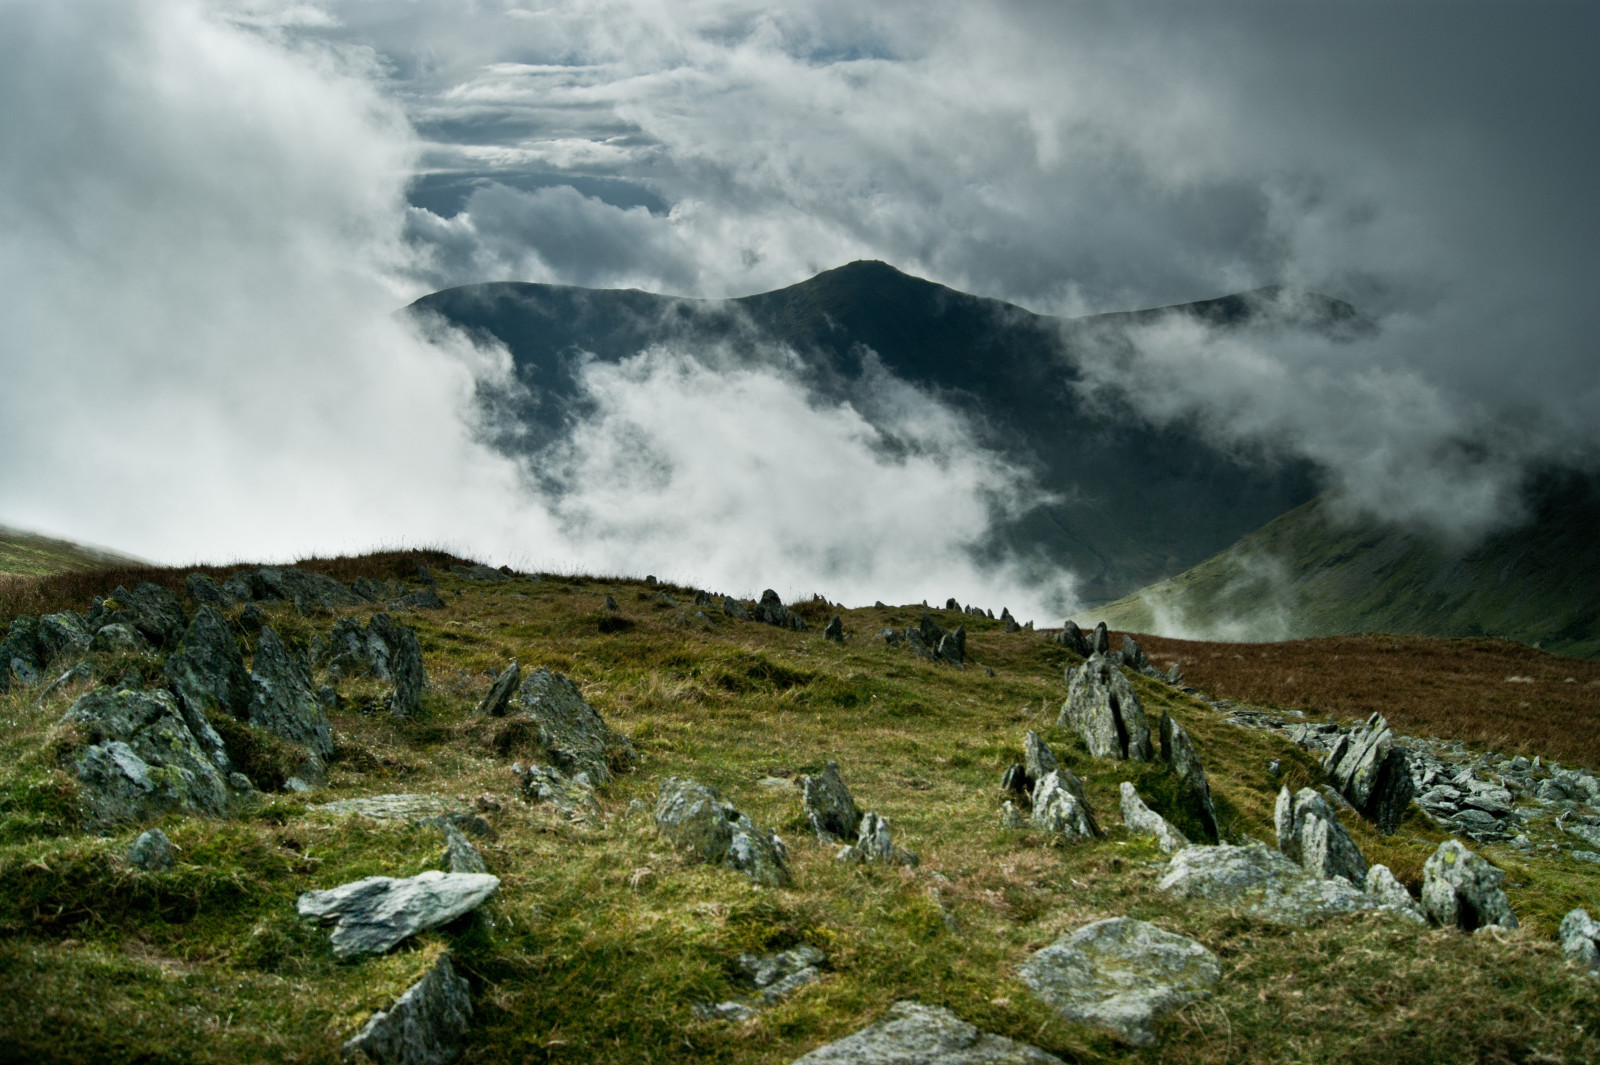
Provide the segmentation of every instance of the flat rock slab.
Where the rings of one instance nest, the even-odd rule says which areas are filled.
[[[1156,1041],[1150,1024],[1156,1017],[1209,994],[1222,973],[1217,958],[1199,942],[1124,916],[1090,923],[1031,956],[1019,969],[1019,978],[1034,994],[1068,1020],[1109,1029],[1136,1045],[1149,1045]]]
[[[413,934],[448,923],[484,903],[499,886],[500,880],[492,875],[429,871],[410,878],[370,877],[327,890],[302,894],[296,902],[299,915],[337,923],[331,936],[334,954],[342,959],[366,953],[381,954]]]
[[[1157,887],[1180,898],[1203,899],[1238,907],[1252,915],[1277,924],[1301,925],[1321,916],[1384,908],[1382,902],[1342,879],[1322,879],[1308,873],[1283,854],[1258,842],[1245,846],[1192,846],[1176,852]]]
[[[413,821],[469,815],[473,812],[467,804],[444,796],[420,794],[389,794],[340,800],[317,805],[313,809],[341,815],[358,815],[379,821],[402,820]]]
[[[459,1057],[472,1015],[468,985],[454,970],[446,954],[388,1009],[374,1013],[360,1033],[345,1043],[342,1049],[343,1057],[353,1057],[358,1051],[379,1065],[446,1065]]]
[[[1063,1065],[1060,1059],[1033,1046],[977,1029],[946,1009],[903,1000],[894,1004],[884,1019],[853,1034],[823,1046],[795,1060],[791,1065]]]

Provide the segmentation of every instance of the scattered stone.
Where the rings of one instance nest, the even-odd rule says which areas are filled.
[[[514,698],[520,715],[538,725],[540,743],[555,766],[568,776],[585,774],[593,786],[604,787],[612,780],[612,763],[620,768],[632,764],[637,756],[628,738],[614,731],[584,699],[576,685],[566,676],[541,668],[528,672]]]
[[[856,838],[860,830],[862,815],[840,774],[837,762],[830,760],[822,772],[814,776],[808,775],[802,779],[803,809],[809,822],[819,841],[825,843],[835,843]]]
[[[519,763],[514,763],[511,770],[519,778],[521,798],[530,803],[548,803],[573,820],[591,820],[600,817],[601,808],[595,791],[587,774],[581,772],[569,777],[554,766],[536,764],[525,768]]]
[[[800,988],[821,979],[819,967],[826,957],[823,952],[809,945],[802,945],[792,949],[768,955],[740,954],[735,963],[740,974],[759,991],[761,1004],[769,1006],[783,1000]]]
[[[1566,914],[1560,925],[1559,938],[1563,952],[1567,959],[1594,975],[1600,975],[1600,924],[1593,920],[1585,909],[1577,908]]]
[[[1066,647],[1074,653],[1085,659],[1089,657],[1091,653],[1089,642],[1079,626],[1070,619],[1063,622],[1063,629],[1053,638],[1056,642]]]
[[[1098,830],[1087,802],[1082,796],[1082,785],[1070,771],[1063,768],[1047,773],[1035,787],[1032,799],[1032,825],[1052,834],[1060,834],[1070,841],[1078,839],[1091,839],[1098,835]]]
[[[334,748],[331,728],[324,710],[316,698],[307,668],[301,657],[288,649],[270,626],[262,627],[256,650],[251,678],[255,689],[249,707],[247,722],[303,747],[315,757],[320,771],[321,761],[331,756]]]
[[[508,574],[499,570],[479,564],[470,565],[452,565],[447,568],[450,572],[466,580],[492,583],[505,581],[510,579]]]
[[[299,614],[308,615],[363,605],[364,599],[336,580],[325,575],[293,567],[259,567],[251,578],[253,598],[259,601],[291,601]]]
[[[603,608],[609,612],[616,613],[620,608],[615,598],[608,593],[604,598],[603,603]]]
[[[410,878],[370,877],[327,890],[304,893],[297,899],[297,911],[301,916],[336,923],[330,938],[335,956],[344,960],[364,953],[381,954],[412,935],[447,923],[477,908],[492,895],[501,881],[489,874],[447,873],[431,870]]]
[[[401,820],[416,823],[434,823],[443,824],[445,820],[459,824],[473,817],[471,807],[461,801],[437,795],[400,793],[339,800],[319,805],[316,809],[339,815],[359,815],[381,822]]]
[[[904,866],[916,866],[919,860],[916,855],[894,845],[888,820],[879,816],[876,812],[869,811],[861,819],[858,839],[854,845],[843,848],[836,856],[837,860],[870,863],[897,864]]]
[[[703,862],[724,865],[744,873],[757,883],[772,886],[786,886],[789,882],[786,846],[776,834],[756,826],[748,817],[723,799],[719,792],[692,780],[671,777],[661,782],[654,814],[659,831],[677,845],[694,853]]]
[[[795,1060],[791,1065],[1064,1065],[1058,1058],[1032,1046],[979,1030],[945,1008],[902,1000],[893,1004],[885,1018],[851,1035],[818,1048]]]
[[[723,596],[722,608],[725,615],[737,620],[748,621],[754,620],[749,611],[738,601],[728,596]]]
[[[499,717],[506,715],[513,695],[522,681],[522,670],[514,659],[509,666],[496,677],[488,692],[478,705],[477,713],[488,716]]]
[[[1441,926],[1458,927],[1470,932],[1489,925],[1510,929],[1518,928],[1518,923],[1501,888],[1505,874],[1455,840],[1446,840],[1425,863],[1421,905],[1427,916]]]
[[[1426,923],[1426,918],[1421,908],[1394,876],[1387,866],[1380,863],[1368,868],[1364,886],[1367,894],[1380,902],[1383,908],[1390,910],[1418,923]]]
[[[731,1000],[715,1004],[697,1003],[691,1006],[692,1015],[701,1021],[720,1020],[736,1023],[740,1023],[751,1020],[759,1016],[759,1011],[754,1007],[744,1003]]]
[[[1163,852],[1170,855],[1189,845],[1188,839],[1178,830],[1158,814],[1148,808],[1140,798],[1134,785],[1124,780],[1121,785],[1121,814],[1124,824],[1134,834],[1154,836]]]
[[[1091,654],[1110,655],[1109,634],[1106,623],[1102,621],[1096,625],[1092,635],[1088,640]]]
[[[455,973],[448,955],[442,955],[424,977],[405,992],[388,1010],[375,1012],[358,1034],[343,1045],[341,1054],[348,1059],[359,1053],[379,1065],[448,1065],[460,1056],[472,1016],[468,983]]]
[[[135,841],[126,854],[126,860],[130,865],[148,872],[165,872],[172,868],[175,858],[175,848],[163,831],[157,827],[143,832]]]
[[[878,639],[882,640],[887,646],[892,646],[899,642],[903,639],[902,634],[897,630],[891,627],[887,627],[882,629],[876,634]]]
[[[807,631],[806,623],[796,614],[785,607],[777,593],[771,589],[765,589],[762,594],[760,601],[751,613],[754,619],[768,624],[797,631]]]
[[[387,612],[372,615],[364,628],[357,617],[340,618],[329,636],[327,672],[330,680],[337,681],[356,676],[369,676],[395,686],[387,702],[387,709],[395,716],[408,716],[420,710],[421,696],[427,685],[419,641],[411,627],[395,621]]]
[[[844,642],[844,633],[842,625],[842,617],[836,613],[822,632],[825,638],[841,644]]]
[[[1363,816],[1374,822],[1382,834],[1389,835],[1395,831],[1413,794],[1413,785],[1404,750],[1395,744],[1394,735],[1387,722],[1381,715],[1373,714],[1364,725],[1336,741],[1324,761],[1324,766],[1335,786]]]
[[[142,582],[131,591],[119,585],[110,597],[102,601],[91,616],[90,623],[96,630],[106,624],[119,623],[131,624],[153,647],[165,649],[177,644],[185,629],[185,617],[180,603],[176,596],[165,588],[150,582]]]
[[[1368,865],[1360,850],[1337,819],[1321,794],[1312,788],[1305,788],[1293,796],[1285,785],[1280,791],[1275,812],[1275,823],[1279,850],[1314,875],[1326,878],[1341,877],[1358,888],[1367,884]]]
[[[1135,1045],[1146,1046],[1156,1042],[1151,1023],[1158,1017],[1208,995],[1221,976],[1220,962],[1203,944],[1148,923],[1123,916],[1090,923],[1032,955],[1020,968],[1017,976],[1034,994],[1069,1021],[1107,1028]]]
[[[1070,674],[1068,700],[1063,704],[1057,724],[1074,729],[1084,739],[1093,757],[1148,762],[1153,755],[1149,728],[1139,699],[1119,667],[1103,655],[1096,653]]]
[[[1008,829],[1021,829],[1027,827],[1027,820],[1022,813],[1011,801],[1007,800],[1003,804],[1000,813],[1000,819],[1002,827]]]
[[[1220,831],[1207,777],[1197,753],[1185,729],[1164,709],[1159,725],[1161,759],[1169,765],[1178,779],[1180,786],[1193,800],[1198,809],[1202,825],[1212,842],[1220,842]]]
[[[477,849],[454,824],[447,822],[443,827],[446,843],[446,849],[440,860],[442,865],[451,873],[468,873],[481,874],[487,872],[487,868],[481,855]]]
[[[185,579],[185,589],[190,598],[198,604],[220,608],[229,605],[220,585],[212,578],[198,572],[190,572]]]
[[[1179,898],[1204,899],[1238,907],[1255,916],[1281,925],[1302,925],[1320,916],[1381,908],[1379,901],[1341,879],[1326,879],[1313,876],[1278,851],[1257,842],[1246,845],[1190,846],[1175,853],[1157,887]]]
[[[45,615],[39,618],[37,639],[41,652],[41,662],[47,665],[70,655],[78,655],[89,650],[94,634],[89,627],[89,621],[75,611],[64,611],[55,614]]]

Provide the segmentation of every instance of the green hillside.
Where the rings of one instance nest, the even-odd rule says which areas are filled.
[[[109,565],[136,561],[127,556],[101,549],[0,526],[0,574],[39,576],[56,573],[89,571]]]

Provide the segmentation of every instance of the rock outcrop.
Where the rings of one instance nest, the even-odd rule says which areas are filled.
[[[1423,911],[1433,922],[1446,927],[1457,927],[1470,932],[1489,925],[1510,929],[1518,928],[1518,922],[1501,887],[1505,874],[1455,840],[1446,840],[1425,863],[1421,903]]]
[[[225,713],[240,719],[248,719],[255,689],[225,618],[213,606],[205,605],[198,610],[174,653],[168,657],[163,667],[168,683],[190,728],[220,770],[227,772],[231,766],[222,742],[209,723],[209,714]]]
[[[522,681],[522,672],[517,662],[513,660],[508,667],[496,676],[489,690],[477,706],[477,713],[487,716],[497,717],[504,716],[510,707],[512,698]]]
[[[1426,918],[1421,908],[1401,883],[1394,876],[1388,867],[1380,863],[1373,865],[1368,869],[1364,885],[1367,894],[1380,903],[1381,907],[1420,924],[1426,923]]]
[[[976,1029],[945,1008],[902,1000],[893,1005],[884,1019],[841,1039],[818,1048],[795,1060],[791,1065],[1063,1065],[1060,1059],[1035,1047]]]
[[[613,767],[622,768],[632,764],[637,757],[631,743],[624,735],[613,730],[583,698],[576,685],[567,677],[542,668],[526,673],[512,702],[515,716],[524,717],[537,726],[540,743],[553,764],[567,776],[585,775],[592,786],[604,787],[612,780]]]
[[[1183,727],[1164,709],[1159,726],[1161,759],[1170,767],[1177,778],[1181,791],[1190,797],[1210,842],[1221,842],[1220,830],[1207,776],[1192,742]]]
[[[360,1054],[379,1065],[447,1065],[460,1057],[472,1016],[469,984],[454,971],[449,955],[442,955],[425,976],[400,996],[389,1009],[375,1012],[357,1035],[343,1045],[341,1054],[348,1059]]]
[[[1306,788],[1293,796],[1285,786],[1280,792],[1275,809],[1275,823],[1278,849],[1313,875],[1326,878],[1340,877],[1356,887],[1363,887],[1367,884],[1368,865],[1360,850],[1340,823],[1322,795],[1314,789]]]
[[[661,782],[654,814],[658,831],[676,845],[690,852],[703,862],[723,865],[743,873],[757,883],[772,886],[787,886],[790,881],[787,863],[787,848],[776,834],[755,825],[750,818],[725,801],[717,790],[691,780],[672,777]]]
[[[313,757],[299,776],[311,783],[320,783],[320,778],[325,760],[332,755],[334,748],[332,731],[325,712],[315,695],[306,663],[299,654],[286,647],[271,626],[261,629],[256,650],[251,678],[255,688],[246,719],[252,726],[263,729],[302,747]]]
[[[807,819],[820,842],[833,843],[856,839],[859,834],[862,815],[841,775],[836,761],[829,761],[821,774],[805,776],[802,781],[803,809]]]
[[[1164,853],[1171,855],[1189,845],[1189,840],[1161,816],[1148,808],[1139,796],[1135,787],[1131,782],[1123,781],[1120,786],[1121,799],[1120,810],[1123,822],[1131,833],[1153,836]]]
[[[419,642],[411,627],[395,621],[387,612],[372,615],[365,626],[356,617],[341,618],[334,626],[325,652],[329,679],[336,682],[349,677],[369,676],[394,686],[387,703],[388,712],[396,716],[408,716],[420,710],[421,696],[428,685]]]
[[[574,777],[569,777],[554,766],[536,764],[528,768],[514,762],[512,772],[518,778],[520,796],[530,804],[549,804],[573,821],[599,818],[601,810],[597,795],[586,774],[580,773]]]
[[[788,609],[774,590],[766,589],[762,594],[760,601],[750,613],[753,619],[767,624],[798,631],[806,631],[807,626],[803,619]]]
[[[431,870],[410,878],[370,877],[327,890],[303,893],[296,902],[299,916],[335,924],[330,939],[335,956],[344,960],[361,954],[381,954],[416,933],[443,925],[477,908],[495,892],[501,881],[492,875],[447,873]]]
[[[1600,977],[1600,924],[1593,920],[1585,909],[1578,908],[1566,913],[1559,928],[1559,940],[1565,957],[1579,967]]]
[[[443,827],[446,844],[446,848],[439,862],[449,873],[465,873],[482,874],[488,871],[485,863],[479,851],[453,823],[447,822]]]
[[[916,855],[894,845],[889,821],[870,810],[861,819],[856,843],[841,850],[836,856],[838,860],[871,863],[895,864],[905,866],[913,866],[919,863]]]
[[[175,848],[164,832],[158,828],[153,828],[142,833],[126,853],[125,858],[129,865],[148,872],[164,872],[171,869],[175,860]]]
[[[1150,730],[1139,699],[1119,667],[1103,655],[1094,654],[1069,676],[1069,692],[1058,719],[1058,725],[1071,728],[1083,737],[1093,757],[1146,762],[1153,758]]]
[[[844,640],[844,633],[841,615],[835,614],[824,629],[823,634],[826,639],[842,644]]]
[[[1324,766],[1335,786],[1363,816],[1374,822],[1382,834],[1392,834],[1398,826],[1413,793],[1412,780],[1404,751],[1395,744],[1394,735],[1386,720],[1374,713],[1363,726],[1340,738],[1324,760]]]
[[[1059,768],[1046,774],[1036,785],[1033,792],[1031,822],[1033,826],[1049,833],[1062,836],[1069,841],[1095,838],[1098,834],[1098,828],[1083,792],[1082,784],[1068,769]]]
[[[1306,872],[1282,853],[1257,842],[1244,846],[1190,846],[1175,853],[1157,887],[1181,899],[1203,899],[1234,906],[1272,923],[1298,926],[1322,915],[1381,909],[1381,902],[1342,879],[1325,879]]]

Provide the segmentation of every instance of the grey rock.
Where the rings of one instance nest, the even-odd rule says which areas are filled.
[[[722,602],[722,608],[725,615],[737,620],[748,621],[753,620],[751,614],[740,602],[728,596],[724,596]]]
[[[1413,794],[1413,785],[1404,750],[1396,746],[1394,735],[1387,722],[1381,715],[1373,714],[1364,725],[1339,738],[1324,760],[1324,766],[1335,786],[1364,816],[1375,823],[1381,833],[1388,835],[1395,831]]]
[[[1164,853],[1170,855],[1189,845],[1188,839],[1161,816],[1148,808],[1140,798],[1134,785],[1124,780],[1121,785],[1121,814],[1124,824],[1132,833],[1153,836]]]
[[[1069,619],[1063,623],[1062,631],[1055,637],[1055,641],[1066,647],[1071,651],[1083,658],[1088,658],[1092,652],[1088,640],[1078,625],[1073,621]]]
[[[443,827],[447,847],[440,861],[449,873],[487,873],[487,868],[481,855],[477,849],[453,823],[446,822]]]
[[[1382,908],[1378,901],[1342,879],[1325,879],[1309,874],[1283,854],[1258,842],[1246,845],[1192,846],[1176,852],[1157,886],[1177,898],[1202,899],[1234,906],[1269,922],[1286,925],[1303,925],[1321,916]]]
[[[838,643],[844,643],[844,635],[841,615],[835,614],[822,632],[825,638]]]
[[[126,860],[132,866],[150,872],[163,872],[171,869],[174,863],[175,849],[170,840],[158,827],[143,832],[135,841],[126,854]]]
[[[382,603],[405,594],[404,586],[397,581],[393,582],[367,577],[360,577],[351,583],[350,590],[356,595],[370,603]]]
[[[448,567],[450,572],[466,580],[479,582],[492,583],[505,581],[510,579],[509,575],[499,570],[479,564],[471,565],[452,565]]]
[[[364,628],[358,619],[351,617],[341,618],[335,625],[329,637],[327,652],[328,661],[327,670],[330,680],[337,681],[356,676],[368,676],[395,685],[386,705],[391,714],[401,717],[412,715],[420,710],[421,695],[428,685],[419,642],[412,628],[394,620],[387,612],[372,615]]]
[[[1070,727],[1084,739],[1093,757],[1148,762],[1153,756],[1150,732],[1140,701],[1119,666],[1097,653],[1071,674],[1067,701],[1063,705],[1057,725]]]
[[[818,1048],[795,1060],[791,1065],[1064,1065],[1059,1059],[1035,1047],[979,1030],[946,1009],[902,1000],[892,1006],[884,1019],[841,1039]]]
[[[771,1006],[787,998],[800,988],[816,982],[821,978],[820,970],[814,967],[808,967],[787,975],[764,989],[761,993],[760,998],[763,1005]]]
[[[614,613],[618,612],[620,608],[614,596],[608,594],[603,597],[603,607],[606,611]]]
[[[101,613],[92,620],[96,628],[113,623],[131,623],[146,640],[156,648],[170,648],[178,642],[185,630],[185,617],[177,597],[161,586],[148,582],[142,582],[131,591],[119,585],[108,600],[103,601]]]
[[[1183,791],[1191,797],[1198,810],[1203,827],[1212,842],[1220,842],[1220,831],[1207,777],[1198,755],[1186,730],[1164,709],[1159,726],[1161,757],[1173,770]]]
[[[498,675],[477,708],[479,714],[496,717],[504,716],[510,706],[512,697],[522,682],[522,670],[514,659],[509,666]]]
[[[934,648],[934,654],[937,659],[959,667],[964,666],[966,639],[965,625],[960,625],[956,629],[941,636]]]
[[[379,1065],[446,1065],[460,1057],[472,1016],[469,984],[455,973],[449,955],[442,955],[424,977],[410,988],[387,1010],[375,1012],[358,1034],[343,1045],[342,1053],[347,1059],[360,1053]]]
[[[251,583],[255,599],[261,601],[289,601],[294,603],[297,611],[303,615],[362,605],[363,599],[341,583],[325,575],[293,567],[259,567],[252,576]]]
[[[740,1023],[759,1017],[759,1010],[748,1004],[736,1001],[726,1001],[718,1004],[698,1003],[690,1007],[691,1011],[698,1020],[720,1020],[736,1023]]]
[[[1060,766],[1052,751],[1035,730],[1026,730],[1023,744],[1024,754],[1023,766],[1026,772],[1029,793],[1037,782],[1049,774],[1058,770]]]
[[[1203,944],[1148,923],[1123,916],[1090,923],[1034,954],[1019,968],[1018,977],[1034,994],[1067,1020],[1109,1029],[1135,1045],[1151,1045],[1156,1039],[1151,1026],[1155,1018],[1208,995],[1221,976],[1220,962]]]
[[[322,804],[315,809],[340,816],[359,815],[378,822],[401,821],[416,823],[442,823],[446,821],[459,825],[468,824],[473,817],[470,807],[461,801],[439,795],[399,793],[339,800]]]
[[[74,611],[65,611],[42,616],[38,620],[38,644],[40,648],[42,665],[47,665],[67,656],[81,654],[89,650],[93,636],[86,618]]]
[[[1150,662],[1145,653],[1132,636],[1124,634],[1121,644],[1120,651],[1123,662],[1131,668],[1143,674],[1150,675],[1159,675]]]
[[[1387,866],[1380,863],[1368,868],[1364,886],[1367,894],[1377,900],[1385,908],[1417,923],[1426,923],[1426,918],[1421,908],[1411,897],[1405,888],[1393,875]]]
[[[431,870],[410,878],[370,877],[327,890],[303,893],[296,902],[299,916],[335,923],[330,938],[335,956],[344,959],[363,954],[381,954],[412,935],[445,924],[477,908],[490,897],[499,886],[499,878],[486,874],[447,873]]]
[[[1031,796],[1033,784],[1023,763],[1013,763],[1003,772],[1001,780],[1001,786],[1003,790],[1016,796],[1020,799],[1031,804]]]
[[[1088,640],[1091,654],[1108,655],[1110,651],[1109,633],[1105,622],[1101,621],[1096,626],[1092,635]]]
[[[1501,887],[1505,874],[1455,840],[1446,840],[1425,864],[1421,904],[1426,915],[1439,925],[1474,931],[1489,924],[1513,930],[1519,926]]]
[[[1559,941],[1566,958],[1592,974],[1600,975],[1600,924],[1593,920],[1585,909],[1576,908],[1565,915],[1559,929]]]
[[[97,653],[124,653],[143,654],[152,651],[152,644],[129,622],[115,622],[101,626],[92,638],[89,649]]]
[[[254,690],[242,656],[224,618],[215,607],[205,605],[198,610],[174,653],[168,657],[163,667],[169,684],[192,730],[213,753],[213,759],[224,772],[228,767],[221,741],[208,724],[208,715],[221,712],[243,719],[248,719]]]
[[[266,625],[261,631],[256,650],[251,678],[255,690],[248,711],[248,722],[302,747],[319,759],[331,757],[334,748],[332,732],[325,712],[316,698],[304,660],[285,646],[271,627]]]
[[[570,777],[554,766],[536,764],[525,768],[519,763],[514,763],[511,770],[519,779],[519,790],[523,799],[531,804],[547,803],[574,820],[591,820],[600,817],[601,808],[594,789],[587,775],[581,772]]]
[[[1035,827],[1052,834],[1063,835],[1067,840],[1092,839],[1098,834],[1097,827],[1086,800],[1082,798],[1081,782],[1073,787],[1076,777],[1070,774],[1070,770],[1060,769],[1049,773],[1037,783],[1033,792],[1031,822]]]
[[[30,685],[36,682],[44,665],[38,642],[38,619],[29,615],[19,615],[12,620],[6,636],[0,640],[0,691],[9,691],[12,675],[21,683]]]
[[[1358,888],[1367,883],[1368,865],[1360,850],[1340,823],[1322,795],[1313,788],[1305,788],[1293,796],[1286,786],[1280,790],[1275,812],[1275,823],[1278,849],[1313,875],[1326,878],[1341,877]]]
[[[770,886],[785,886],[790,882],[786,847],[776,834],[758,827],[744,814],[725,801],[717,790],[691,780],[672,777],[661,782],[654,814],[658,831],[676,845],[689,851],[706,863],[723,865],[742,872],[756,882]]]
[[[1589,825],[1578,822],[1571,818],[1566,818],[1557,822],[1560,828],[1567,834],[1591,846],[1600,847],[1600,826]]]
[[[812,968],[825,961],[826,955],[816,948],[806,944],[793,949],[766,955],[743,953],[738,956],[735,965],[737,971],[757,989],[765,988],[789,976],[808,968]]]
[[[805,631],[807,627],[803,619],[785,607],[777,593],[771,589],[765,589],[762,594],[760,601],[751,613],[754,619],[768,624],[798,631]]]
[[[186,594],[196,603],[220,608],[229,604],[220,585],[214,579],[198,572],[190,572],[185,579]]]
[[[891,627],[887,627],[878,631],[877,638],[881,640],[887,645],[892,646],[899,642],[903,639],[902,634],[897,630]]]
[[[406,593],[387,602],[388,608],[396,610],[438,610],[446,608],[445,602],[435,589],[425,588]]]
[[[1002,828],[1009,829],[1021,829],[1026,827],[1028,822],[1021,811],[1011,801],[1007,800],[1003,804],[999,815]]]
[[[896,864],[904,866],[915,866],[919,861],[915,854],[895,846],[889,822],[873,811],[868,811],[861,819],[857,843],[844,848],[836,856],[838,860],[868,863]]]
[[[584,773],[595,787],[605,787],[612,778],[611,764],[631,765],[637,756],[629,740],[609,727],[601,717],[583,698],[576,685],[566,677],[542,668],[526,673],[514,699],[518,716],[526,717],[538,726],[540,743],[553,763],[568,776]]]
[[[855,839],[859,833],[862,815],[840,774],[837,762],[830,760],[821,774],[805,776],[802,781],[803,810],[819,841],[829,843]]]

